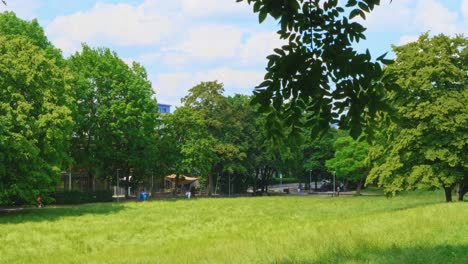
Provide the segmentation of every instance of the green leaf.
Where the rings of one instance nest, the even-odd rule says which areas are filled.
[[[259,23],[262,23],[266,18],[268,14],[268,13],[263,10],[261,10],[259,14]]]
[[[349,17],[349,19],[352,19],[357,16],[360,15],[361,10],[357,9],[355,9],[351,11]]]
[[[356,5],[357,3],[357,1],[355,0],[348,0],[347,5],[346,3],[346,7],[351,7]]]
[[[359,3],[358,5],[360,9],[365,11],[368,12],[370,11],[368,5],[363,2],[359,2]]]

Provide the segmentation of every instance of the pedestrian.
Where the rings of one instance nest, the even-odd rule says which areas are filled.
[[[43,206],[41,194],[39,194],[36,200],[37,202],[38,209],[39,208],[43,208]]]
[[[340,194],[340,190],[341,190],[340,186],[337,186],[336,190],[337,192],[337,196],[341,195]]]
[[[188,200],[189,199],[190,201],[191,195],[191,191],[190,190],[186,192],[186,196]]]

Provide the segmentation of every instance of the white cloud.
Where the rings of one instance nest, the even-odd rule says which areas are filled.
[[[458,16],[457,12],[452,12],[447,8],[437,1],[433,0],[423,0],[425,1],[418,0],[416,7],[416,14],[414,20],[415,24],[423,31],[430,30],[435,32],[433,33],[439,33],[443,32],[447,34],[451,34],[458,33],[462,31],[458,24],[457,25]]]
[[[398,46],[404,45],[410,43],[410,42],[414,42],[418,40],[418,36],[410,35],[407,35],[400,37],[400,39],[398,43]]]
[[[175,49],[191,57],[206,60],[230,58],[235,56],[241,43],[242,31],[240,27],[221,25],[203,25],[190,30],[187,38],[182,40],[183,43]]]
[[[233,0],[183,0],[181,4],[182,4],[182,12],[190,16],[197,17],[201,17],[209,15],[241,14],[245,14],[249,12],[251,8],[245,2],[237,3]]]
[[[273,49],[280,47],[285,44],[285,40],[280,40],[279,36],[274,32],[259,32],[253,34],[246,42],[243,46],[240,55],[241,60],[245,64],[261,64],[265,65],[267,56],[273,53]]]
[[[7,11],[11,11],[15,12],[18,17],[24,19],[30,20],[35,18],[37,17],[36,12],[36,11],[40,6],[39,0],[13,0],[11,1],[7,1],[7,6],[4,6],[3,3],[0,3],[0,12]]]
[[[412,21],[414,16],[413,11],[412,0],[400,0],[396,1],[393,1],[390,3],[384,0],[379,7],[378,5],[371,13],[367,15],[367,19],[363,21],[359,16],[357,20],[365,26],[370,31],[393,31],[395,32],[404,30],[405,31],[411,30],[414,25]]]
[[[452,34],[466,32],[465,24],[456,11],[452,11],[443,5],[443,1],[437,0],[398,0],[390,3],[384,2],[368,15],[367,20],[357,19],[372,32],[390,32],[407,33],[412,32],[418,34],[426,31],[430,31],[435,34],[441,33]],[[464,0],[462,7],[463,12],[468,13],[464,8],[468,5],[468,0]]]
[[[127,4],[111,4],[97,3],[90,11],[80,12],[67,16],[61,16],[54,19],[48,26],[46,31],[56,45],[67,53],[73,52],[81,42],[87,42],[92,44],[104,45],[110,43],[123,46],[156,44],[160,42],[161,38],[168,35],[172,29],[172,24],[169,17],[165,17],[145,10],[143,4],[137,7]]]
[[[218,80],[216,81],[223,83],[226,91],[226,95],[232,95],[236,93],[251,94],[255,86],[259,84],[263,79],[264,72],[252,70],[241,70],[224,67],[192,73],[186,72],[160,74],[154,77],[150,77],[152,81],[156,96],[159,102],[172,104],[173,105],[180,105],[180,98],[186,96],[190,88],[202,82]]]
[[[241,42],[241,38],[244,31],[239,26],[217,23],[218,17],[224,19],[228,17],[239,19],[239,17],[254,16],[246,2],[237,3],[233,0],[175,0],[171,1],[161,0],[147,0],[139,5],[123,4],[97,3],[92,9],[75,13],[67,16],[56,17],[46,28],[47,34],[55,45],[68,54],[78,50],[81,42],[86,42],[93,46],[151,46],[160,44],[171,49],[163,51],[171,57],[163,60],[170,65],[188,63],[187,58],[209,60],[234,57]],[[209,15],[213,21],[204,21]],[[184,53],[183,57],[179,53]]]
[[[463,15],[465,19],[468,19],[468,0],[463,0],[461,6],[461,10]]]
[[[188,89],[190,88],[193,83],[193,76],[191,73],[184,72],[180,73],[166,73],[157,75],[155,79],[150,76],[150,79],[154,79],[153,84],[153,88],[156,92],[156,96],[170,97],[177,96],[183,96]]]
[[[79,50],[81,42],[86,42],[93,46],[107,46],[118,50],[123,46],[127,50],[132,49],[131,53],[124,54],[126,63],[137,60],[147,67],[158,101],[180,106],[180,98],[186,95],[189,89],[200,82],[217,80],[225,84],[226,94],[241,93],[250,94],[254,87],[262,81],[264,73],[263,69],[266,63],[265,57],[270,54],[275,47],[279,47],[281,43],[273,28],[270,33],[258,26],[256,16],[246,2],[238,3],[233,0],[145,0],[140,5],[99,3],[91,9],[56,18],[47,26],[47,33],[55,44],[67,54]],[[252,26],[243,25],[247,21],[252,21]],[[243,18],[254,18],[251,20],[243,20]]]
[[[186,37],[181,39],[182,44],[155,52],[149,52],[140,56],[138,60],[145,64],[163,64],[166,66],[179,68],[187,65],[196,63],[223,62],[250,67],[255,66],[266,66],[266,56],[273,54],[273,49],[279,47],[284,43],[275,32],[254,32],[230,25],[206,25],[193,28],[186,34]]]
[[[226,88],[226,93],[229,95],[236,93],[250,94],[253,91],[254,87],[261,83],[264,76],[264,72],[260,71],[250,70],[241,70],[226,67],[220,68],[197,73],[195,76],[196,83],[203,81],[211,81],[216,80],[224,84]]]

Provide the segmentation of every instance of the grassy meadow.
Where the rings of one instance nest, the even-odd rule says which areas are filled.
[[[30,209],[17,212],[0,214],[0,263],[468,263],[468,203],[458,202],[446,204],[442,193],[423,193],[419,192],[392,198],[382,196],[364,197],[319,197],[303,196],[184,200],[90,204],[73,207],[59,208]]]

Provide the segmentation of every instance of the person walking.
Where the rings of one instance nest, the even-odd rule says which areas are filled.
[[[39,194],[36,200],[38,208],[43,208],[43,206],[41,194]]]

